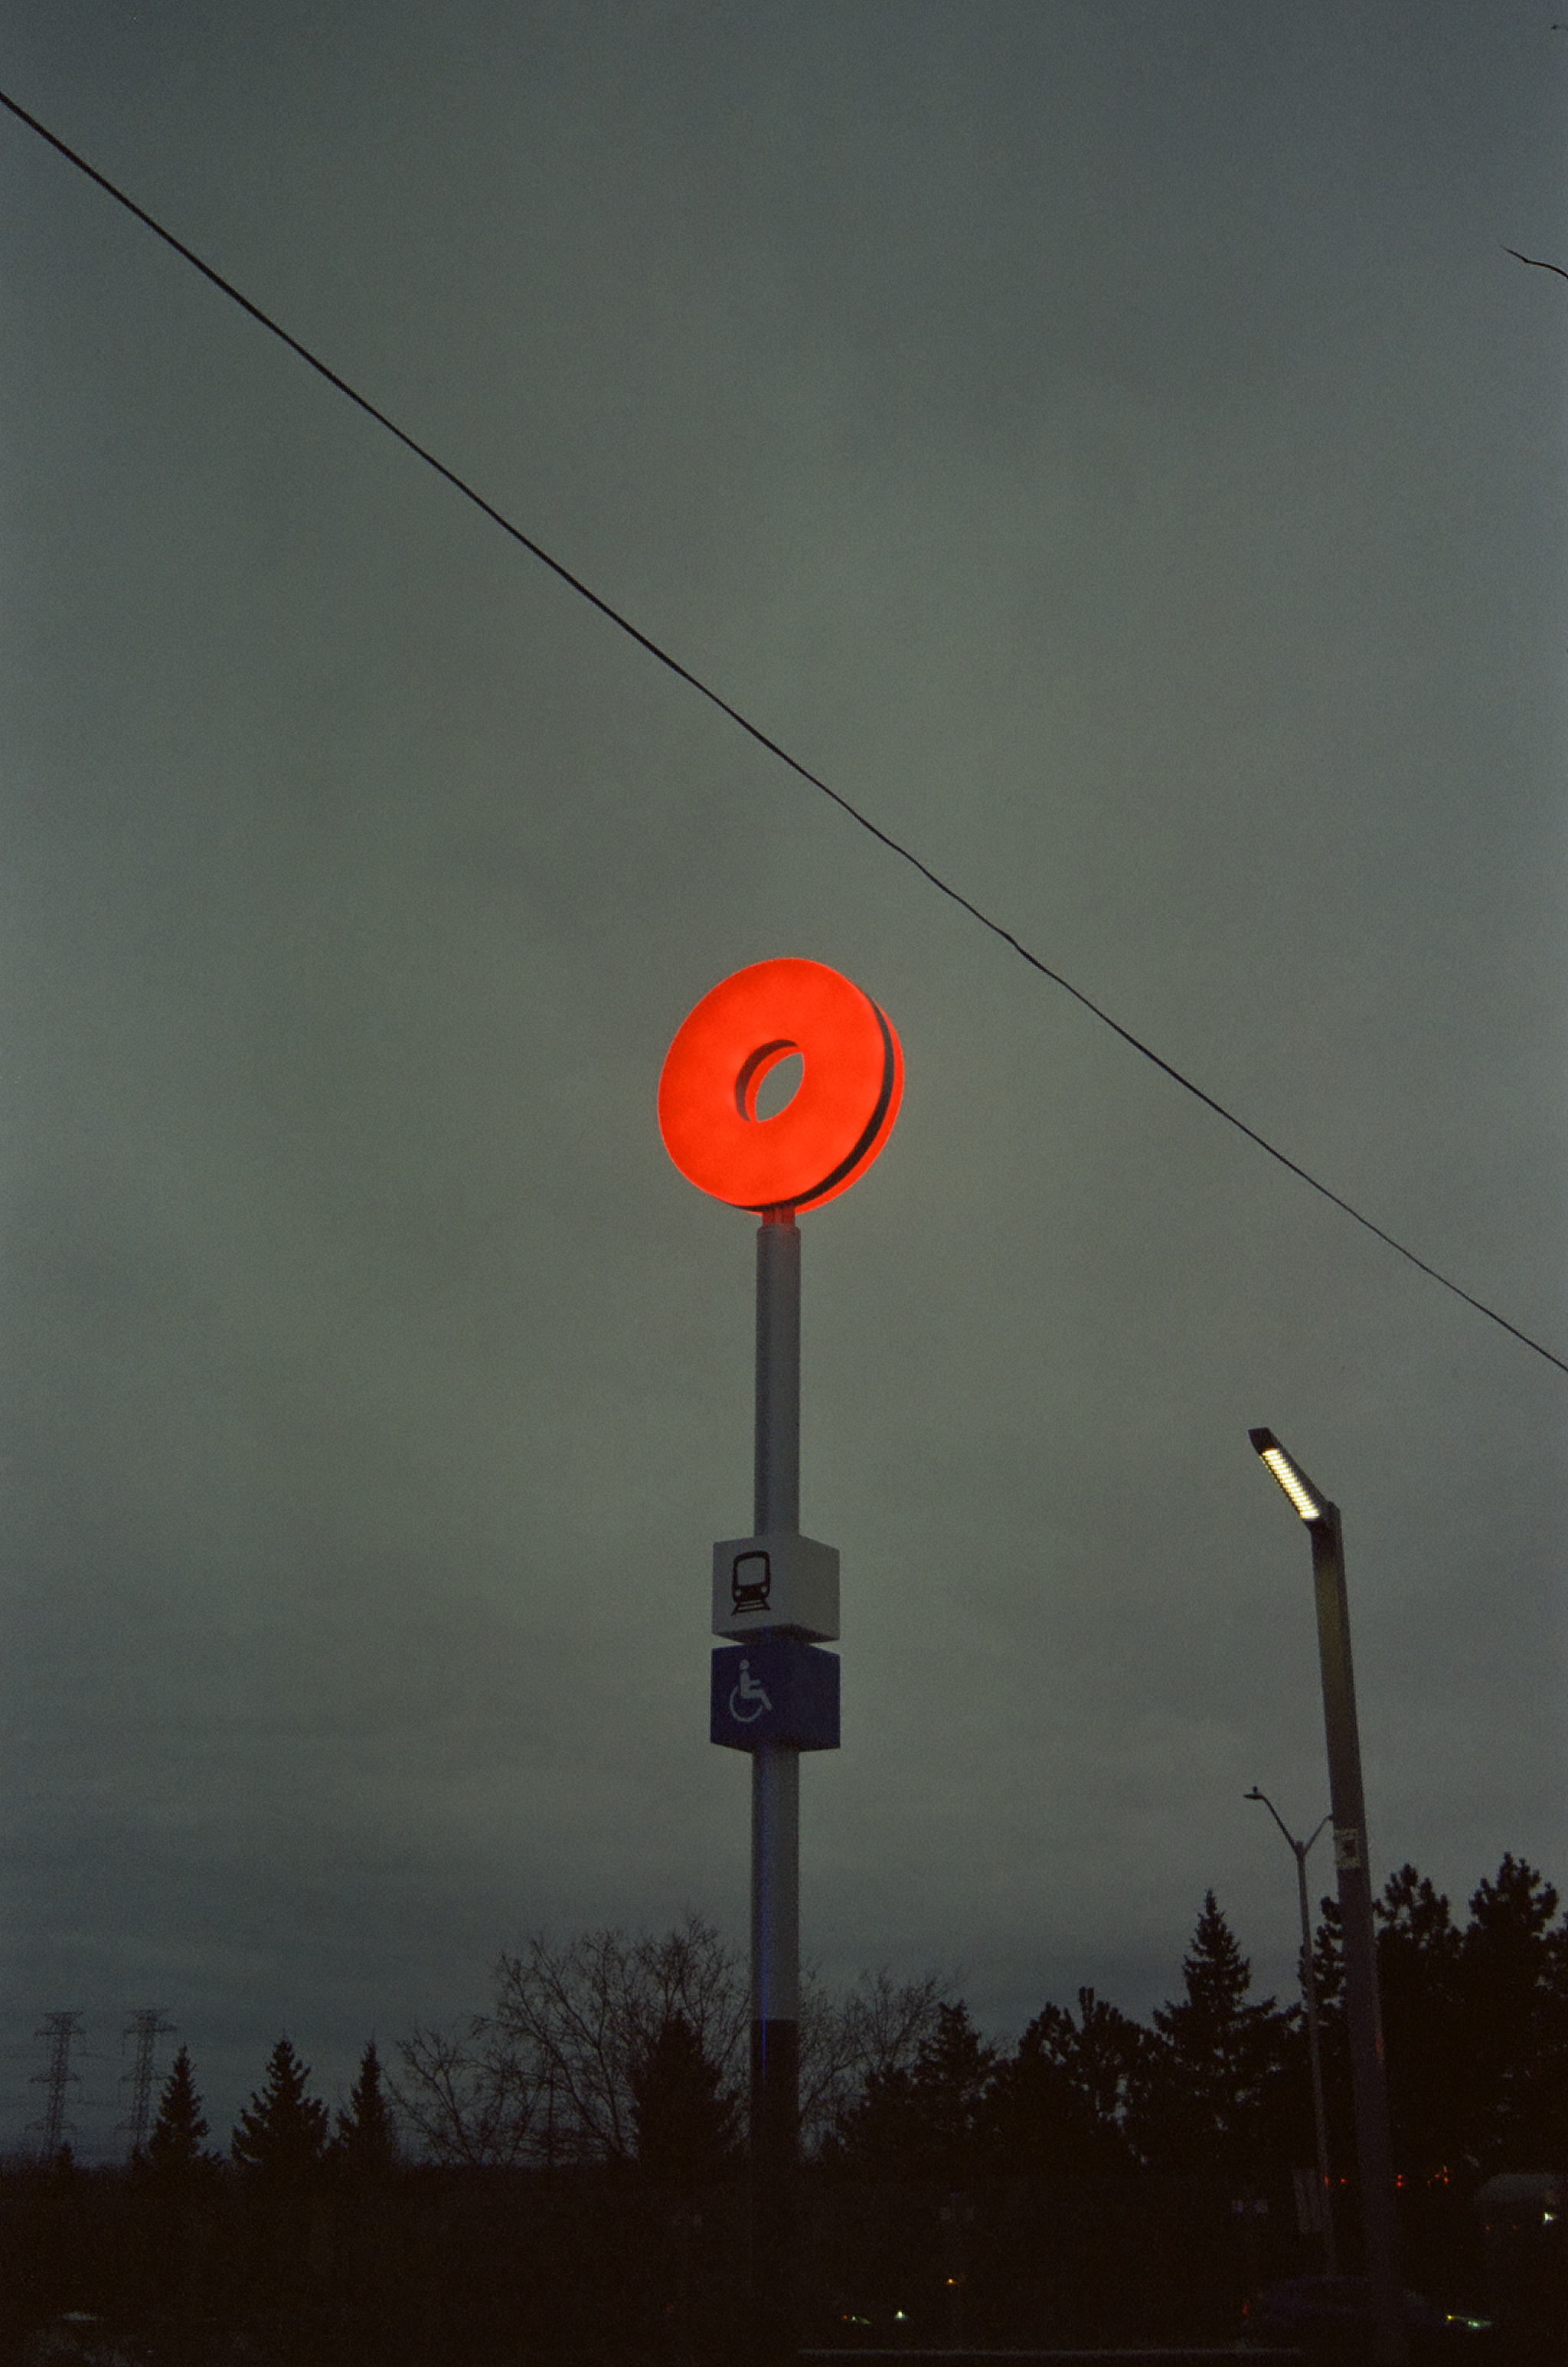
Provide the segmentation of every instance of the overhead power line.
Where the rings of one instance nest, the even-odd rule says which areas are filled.
[[[1118,1036],[1262,1151],[1417,1269],[1565,1374],[1568,1362],[1428,1263],[1301,1165],[1131,1031],[831,786],[816,774],[500,511],[466,480],[398,424],[10,96],[0,89],[0,103],[329,383],[425,464],[625,634],[770,753],[1007,946],[1033,969],[1064,990]]]
[[[1503,251],[1525,264],[1551,272],[1568,278],[1568,269],[1551,262],[1527,256],[1518,251],[1505,247]]]

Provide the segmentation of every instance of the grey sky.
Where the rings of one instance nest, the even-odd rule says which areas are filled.
[[[1375,1865],[1412,1860],[1461,1897],[1512,1848],[1563,1880],[1563,1376],[1416,1274],[1221,1126],[628,644],[20,127],[3,122],[7,1334],[6,2074],[14,2143],[45,2010],[87,2014],[82,2144],[109,2146],[119,2024],[138,2004],[171,2010],[223,2135],[283,2027],[333,2089],[364,2042],[482,2002],[493,1954],[535,1927],[743,1918],[745,1769],[705,1741],[706,1550],[748,1515],[750,1221],[695,1195],[662,1156],[652,1093],[674,1026],[727,970],[779,951],[831,961],[884,1003],[906,1048],[905,1113],[870,1177],[807,1218],[804,1523],[844,1554],[844,1750],[805,1780],[806,1944],[829,1973],[959,1965],[978,2018],[1001,2032],[1088,1980],[1136,2011],[1168,1991],[1211,1883],[1270,1987],[1290,1981],[1294,1887],[1253,1781],[1304,1826],[1326,1805],[1304,1537],[1246,1445],[1269,1421],[1344,1506]],[[1563,37],[1542,7],[1241,5],[187,6],[15,0],[0,82],[614,601],[1206,1088],[1509,1318],[1563,1353],[1563,368],[1568,289],[1501,249],[1564,259]]]

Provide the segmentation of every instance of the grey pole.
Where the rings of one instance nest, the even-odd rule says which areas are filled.
[[[772,1531],[799,1533],[800,1237],[790,1207],[769,1211],[757,1234],[756,1357],[756,1409],[754,1458],[754,1522],[758,1535]]]
[[[1310,2076],[1314,2112],[1317,2174],[1325,2274],[1337,2274],[1337,2245],[1333,2214],[1316,1986],[1305,1858],[1330,1819],[1325,1816],[1304,1842],[1290,1833],[1271,1801],[1256,1785],[1245,1797],[1263,1803],[1293,1852],[1296,1863],[1302,1939],[1301,1980],[1307,2020]]]
[[[793,2325],[794,2180],[798,2144],[799,1987],[798,1872],[799,1750],[794,1744],[764,1743],[752,1755],[750,2126],[752,2297],[759,2341],[765,2350],[786,2348]],[[799,1532],[800,1237],[790,1208],[769,1209],[757,1234],[756,1376],[754,1526],[757,1535]]]
[[[1404,2367],[1406,2344],[1399,2267],[1393,2162],[1358,1724],[1355,1701],[1340,1515],[1266,1429],[1249,1433],[1252,1444],[1307,1523],[1311,1543],[1342,1942],[1366,2271],[1372,2288],[1375,2367]]]
[[[1403,2367],[1405,2347],[1398,2260],[1393,2175],[1361,1772],[1339,1511],[1330,1502],[1310,1525],[1337,1880],[1367,2268],[1376,2313],[1375,2354],[1383,2367]]]

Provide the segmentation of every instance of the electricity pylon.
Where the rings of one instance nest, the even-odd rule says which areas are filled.
[[[119,2125],[130,2134],[131,2156],[139,2154],[145,2145],[151,2115],[156,2043],[160,2035],[173,2033],[176,2026],[163,2018],[164,2009],[155,2006],[136,2010],[122,2033],[122,2041],[133,2035],[138,2043],[133,2068],[121,2076],[121,2084],[130,2081],[130,2109],[128,2120]]]
[[[49,2013],[34,2036],[50,2040],[50,2062],[46,2071],[31,2075],[29,2084],[46,2085],[48,2094],[44,2116],[28,2126],[42,2133],[44,2158],[51,2163],[61,2153],[66,2125],[65,2115],[66,2089],[70,2083],[79,2083],[79,2075],[70,2069],[72,2047],[84,2032],[81,2013],[70,2010]]]

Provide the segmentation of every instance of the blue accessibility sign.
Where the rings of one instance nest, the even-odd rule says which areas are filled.
[[[840,1748],[840,1661],[837,1655],[793,1638],[759,1636],[745,1646],[717,1648],[712,1654],[710,1735],[714,1743],[750,1752],[765,1742],[789,1743],[805,1751]]]

